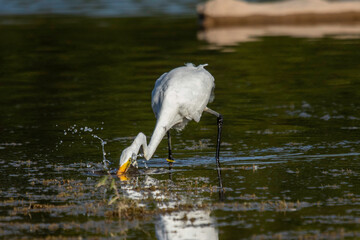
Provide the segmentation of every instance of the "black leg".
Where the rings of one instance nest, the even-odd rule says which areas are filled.
[[[167,160],[169,165],[169,177],[171,181],[172,179],[172,175],[171,171],[173,164],[174,160],[172,156],[171,143],[170,129],[167,133],[168,143],[168,156]]]
[[[223,201],[225,199],[224,196],[224,190],[222,182],[221,171],[221,169],[219,157],[220,151],[221,135],[223,122],[223,118],[222,115],[215,111],[207,107],[203,110],[217,117],[217,121],[218,131],[217,137],[216,154],[216,161],[218,177],[219,185],[219,195],[220,201]]]
[[[224,192],[221,175],[221,169],[219,157],[220,151],[221,135],[223,122],[223,118],[221,114],[219,114],[218,118],[217,116],[217,121],[218,131],[217,138],[216,155],[216,159],[217,169],[219,184],[219,196],[221,201],[224,200]]]
[[[170,160],[173,160],[171,146],[171,142],[170,129],[167,133],[168,143],[168,159],[167,159],[169,163],[170,163],[174,162]]]

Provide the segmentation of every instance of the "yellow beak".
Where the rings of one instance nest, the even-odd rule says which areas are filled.
[[[122,181],[127,181],[130,179],[124,174],[120,175],[117,175],[121,182]]]
[[[125,173],[126,173],[126,172],[128,169],[131,163],[131,158],[129,158],[126,162],[121,165],[117,173],[117,175],[121,175]]]

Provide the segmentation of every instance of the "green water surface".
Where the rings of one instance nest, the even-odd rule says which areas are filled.
[[[199,29],[195,18],[133,18],[19,17],[1,19],[0,40],[0,236],[5,239],[62,238],[111,239],[321,239],[360,238],[360,64],[359,39],[337,39],[329,37],[310,39],[285,36],[259,37],[257,41],[241,43],[231,47],[231,51],[210,47],[208,42],[196,39]],[[180,133],[172,132],[173,154],[176,161],[170,174],[167,169],[167,143],[164,138],[153,158],[146,165],[139,159],[140,172],[129,176],[128,182],[113,178],[122,199],[109,203],[116,194],[109,178],[101,187],[99,183],[107,175],[102,166],[102,144],[93,134],[106,141],[105,150],[111,169],[117,168],[120,154],[140,131],[150,137],[156,121],[151,108],[151,92],[156,80],[161,74],[189,62],[197,64],[209,63],[208,69],[216,79],[215,101],[208,106],[224,115],[221,151],[222,178],[225,189],[225,201],[219,201],[217,173],[215,169],[216,119],[205,112],[199,124],[192,122]],[[129,209],[129,200],[133,211],[117,214],[120,205]]]

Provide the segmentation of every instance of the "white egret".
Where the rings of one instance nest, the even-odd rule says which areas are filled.
[[[204,68],[207,64],[196,66],[190,63],[184,66],[176,68],[167,73],[165,73],[158,78],[152,93],[152,108],[157,120],[149,145],[147,145],[146,137],[141,131],[136,137],[132,144],[123,151],[120,158],[120,167],[118,171],[118,175],[125,174],[131,164],[135,164],[141,147],[142,147],[143,156],[147,161],[152,157],[156,149],[166,133],[168,134],[169,154],[169,160],[172,160],[170,137],[169,130],[172,128],[178,130],[182,130],[191,119],[199,123],[202,114],[204,111],[217,116],[218,131],[216,155],[216,159],[220,183],[220,187],[222,188],[219,157],[221,132],[223,120],[222,115],[208,108],[207,104],[212,101],[214,97],[213,93],[214,87],[214,77]]]

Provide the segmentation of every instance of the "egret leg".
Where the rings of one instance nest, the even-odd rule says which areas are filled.
[[[222,115],[206,107],[204,110],[205,111],[217,117],[217,121],[218,131],[217,136],[216,155],[216,159],[217,169],[219,184],[219,194],[220,200],[224,200],[224,191],[222,181],[221,173],[221,169],[219,157],[220,153],[221,135],[222,131],[223,119]]]
[[[174,161],[169,161],[170,160],[174,160],[172,156],[171,144],[171,140],[170,129],[167,133],[168,143],[168,159],[167,159],[170,164],[171,163]]]
[[[218,131],[217,138],[216,157],[217,169],[219,182],[220,192],[219,190],[220,199],[223,200],[224,200],[224,193],[222,181],[221,174],[221,169],[219,157],[220,152],[221,136],[222,131],[223,119],[222,115],[218,115],[220,116],[217,118]]]
[[[172,179],[172,174],[171,170],[173,165],[174,160],[172,156],[171,144],[171,140],[170,129],[167,133],[168,143],[168,159],[167,159],[169,166],[169,177],[171,181]]]

